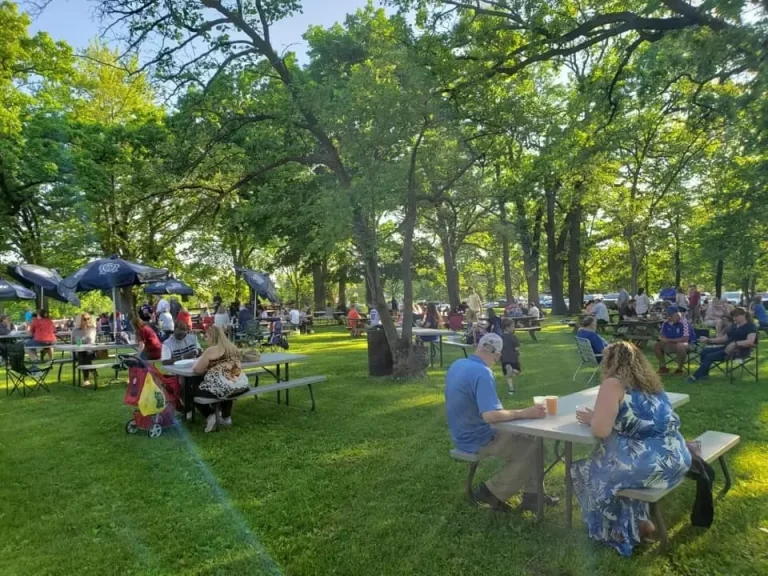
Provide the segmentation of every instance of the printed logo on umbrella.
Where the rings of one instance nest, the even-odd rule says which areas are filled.
[[[117,263],[105,263],[100,265],[99,266],[99,274],[104,275],[113,274],[118,272],[121,266]]]

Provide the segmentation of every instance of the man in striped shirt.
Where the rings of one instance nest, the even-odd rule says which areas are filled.
[[[199,357],[201,350],[198,341],[195,335],[189,333],[189,327],[183,322],[178,322],[175,326],[173,335],[166,339],[163,343],[161,357],[162,365],[170,365],[181,359],[187,359]]]

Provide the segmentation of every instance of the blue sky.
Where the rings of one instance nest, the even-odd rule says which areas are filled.
[[[86,0],[53,0],[50,6],[33,22],[32,31],[46,30],[55,40],[64,40],[76,49],[85,48],[90,40],[99,35],[100,25],[93,17],[93,2]],[[310,25],[320,25],[326,27],[343,20],[346,14],[366,5],[366,0],[303,0],[304,12],[278,23],[272,29],[272,38],[275,48],[280,51],[292,44],[291,50],[303,55],[306,51],[306,46],[301,37]],[[379,6],[382,2],[374,0],[374,5]]]

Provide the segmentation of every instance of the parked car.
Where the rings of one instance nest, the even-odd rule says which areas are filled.
[[[618,309],[618,301],[619,293],[610,293],[604,296],[603,301],[608,308]]]
[[[596,294],[585,294],[583,298],[583,304],[585,305],[591,300],[595,300],[599,298],[604,298],[603,294],[598,293],[594,293]]]
[[[722,293],[722,299],[724,299],[728,302],[733,305],[739,305],[741,301],[742,295],[741,291],[729,291]]]
[[[551,295],[541,295],[539,299],[539,300],[541,307],[551,309],[552,305],[552,299]]]

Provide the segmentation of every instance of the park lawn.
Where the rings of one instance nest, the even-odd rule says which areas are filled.
[[[695,489],[690,481],[665,500],[665,516],[671,531],[671,555],[661,558],[651,549],[626,560],[589,540],[580,522],[566,530],[561,503],[540,526],[529,513],[504,516],[468,506],[462,494],[466,466],[451,460],[443,406],[444,370],[434,368],[425,380],[404,383],[368,378],[365,341],[350,339],[342,329],[319,329],[318,334],[291,338],[291,352],[309,353],[311,361],[291,368],[292,377],[325,373],[329,382],[317,386],[318,412],[313,414],[251,399],[236,404],[232,429],[204,436],[202,419],[153,440],[123,433],[130,409],[122,405],[122,389],[83,391],[54,383],[52,393],[23,398],[0,396],[0,574],[6,575],[240,575],[263,574],[318,575],[588,575],[768,575],[768,386],[745,380],[730,386],[722,376],[694,385],[668,377],[667,389],[691,393],[691,402],[679,410],[685,435],[691,438],[708,429],[740,433],[743,442],[728,456],[736,483],[726,498],[717,504],[715,525],[707,532],[691,528],[688,519]],[[516,398],[503,400],[510,408],[528,404],[533,394],[567,394],[582,387],[588,376],[572,381],[577,361],[569,329],[553,323],[540,334],[538,345],[523,334],[521,355],[524,371]],[[550,492],[563,495],[563,466],[559,464],[545,482]],[[480,480],[487,478],[496,465],[484,462],[477,473]],[[308,406],[307,392],[295,391],[291,401]],[[458,358],[459,350],[449,350],[446,358]],[[499,393],[506,388],[499,376]]]

